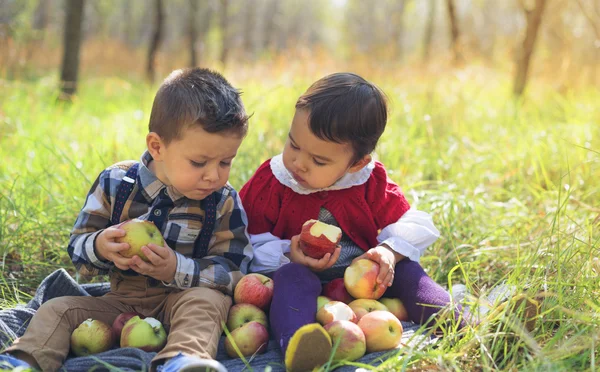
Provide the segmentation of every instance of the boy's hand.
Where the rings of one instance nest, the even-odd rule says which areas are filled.
[[[353,260],[353,262],[360,259],[369,259],[379,264],[380,268],[379,274],[377,280],[381,287],[386,288],[392,285],[394,277],[394,269],[397,262],[401,260],[403,256],[393,251],[392,249],[385,246],[379,246],[369,249],[368,251]]]
[[[129,243],[117,243],[115,239],[126,235],[126,231],[121,229],[119,224],[107,228],[98,235],[95,242],[95,248],[97,257],[102,260],[113,262],[116,267],[122,270],[127,270],[130,268],[131,258],[123,257],[119,252],[129,249]]]
[[[339,257],[341,249],[341,246],[338,245],[333,253],[334,254],[328,253],[320,259],[316,259],[305,255],[300,247],[299,242],[299,234],[291,238],[290,255],[289,257],[291,262],[298,263],[308,267],[314,271],[322,271],[331,267],[336,262]]]
[[[138,256],[133,256],[130,268],[140,274],[149,276],[155,279],[169,283],[173,280],[177,266],[177,259],[173,250],[165,242],[163,247],[154,244],[150,244],[141,248],[144,255],[148,258],[149,262],[145,262]]]

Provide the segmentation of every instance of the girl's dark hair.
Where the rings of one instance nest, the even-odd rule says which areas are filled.
[[[195,126],[199,126],[209,133],[217,133],[224,132],[237,134],[243,137],[247,132],[248,117],[238,91],[220,74],[209,69],[195,68],[188,68],[174,71],[166,78],[159,88],[154,100],[149,123],[149,130],[158,134],[167,144],[175,139],[179,139],[184,129]]]
[[[350,143],[354,152],[353,163],[359,160],[373,151],[386,126],[387,118],[387,104],[385,95],[378,87],[355,74],[349,73],[336,73],[322,78],[311,85],[305,93],[297,101],[295,108],[309,110],[309,124],[312,133],[320,139],[341,143]]]

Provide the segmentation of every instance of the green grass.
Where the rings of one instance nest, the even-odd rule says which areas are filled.
[[[436,346],[423,349],[406,347],[391,355],[379,370],[421,369],[504,370],[597,370],[600,340],[599,257],[600,249],[600,91],[592,89],[556,94],[547,86],[533,87],[526,101],[516,102],[510,99],[510,80],[502,76],[465,72],[426,79],[374,78],[389,95],[392,109],[388,126],[376,154],[386,165],[392,178],[400,184],[414,207],[431,212],[443,236],[427,252],[421,262],[433,279],[445,286],[463,282],[475,296],[485,296],[498,282],[516,286],[518,292],[541,300],[541,313],[532,332],[524,328],[523,310],[504,308],[481,324],[458,333],[450,325],[444,328],[446,335]],[[69,232],[93,179],[104,167],[124,159],[137,159],[144,149],[147,120],[155,88],[114,78],[85,80],[78,99],[71,105],[57,104],[54,77],[32,82],[0,81],[0,252],[3,256],[0,278],[2,309],[27,300],[40,280],[59,266],[73,272],[66,250]],[[235,81],[245,92],[243,97],[249,111],[254,113],[249,134],[243,144],[233,168],[231,183],[239,189],[261,162],[281,151],[297,97],[312,81],[308,77],[287,82],[249,80]]]

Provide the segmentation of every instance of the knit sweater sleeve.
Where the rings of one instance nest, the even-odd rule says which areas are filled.
[[[385,169],[381,163],[377,162],[366,185],[366,200],[373,216],[378,230],[380,230],[391,224],[395,223],[411,208],[399,186],[389,178]]]
[[[259,167],[255,173],[242,188],[240,192],[242,203],[248,217],[248,232],[251,234],[271,233],[276,223],[281,204],[281,198],[283,187],[274,176],[270,167],[270,159]]]

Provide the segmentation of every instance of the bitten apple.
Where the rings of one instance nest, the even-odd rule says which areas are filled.
[[[146,318],[143,315],[136,312],[127,312],[121,314],[117,316],[113,322],[111,329],[112,331],[113,337],[116,343],[119,343],[123,327],[127,322],[129,320],[135,316],[139,316],[142,319]]]
[[[366,348],[368,353],[379,351],[383,351],[393,349],[399,346],[402,337],[403,329],[401,323],[393,314],[388,311],[373,311],[363,316],[358,323],[366,338]]]
[[[325,296],[318,296],[317,299],[317,311],[322,308],[325,304],[331,301],[332,300]]]
[[[230,331],[232,331],[251,321],[255,321],[261,324],[266,327],[268,327],[268,324],[266,314],[261,309],[254,305],[246,303],[240,303],[232,306],[229,312],[227,323],[227,326]]]
[[[360,358],[365,354],[366,348],[366,340],[364,334],[358,325],[352,322],[343,320],[340,320],[329,323],[324,327],[331,337],[333,345],[338,343],[333,359],[336,361],[345,360],[350,361],[354,361]]]
[[[316,259],[320,259],[328,253],[333,253],[342,236],[341,228],[316,220],[312,219],[307,221],[303,224],[300,236],[300,246],[305,255]]]
[[[372,299],[377,300],[383,295],[386,290],[386,286],[381,286],[377,281],[380,267],[378,263],[368,259],[361,259],[356,261],[355,261],[345,270],[344,277],[344,284],[350,295],[358,299]]]
[[[134,347],[149,352],[158,352],[164,347],[167,341],[167,335],[165,330],[159,320],[151,317],[142,319],[138,316],[134,316],[124,325],[121,335],[121,347]]]
[[[359,299],[352,301],[348,306],[353,310],[357,317],[358,322],[365,315],[373,311],[388,311],[388,309],[385,305],[381,303],[376,300],[368,299]]]
[[[267,350],[267,346],[269,338],[268,332],[265,326],[255,321],[252,321],[241,326],[230,332],[231,337],[244,357],[252,356],[256,353],[263,353]],[[239,357],[229,337],[227,337],[224,344],[227,354],[233,358]]]
[[[348,292],[345,287],[343,278],[337,278],[332,280],[328,283],[324,285],[322,291],[322,295],[326,296],[332,300],[339,301],[343,302],[347,304],[353,301],[354,299]]]
[[[357,319],[356,316],[350,307],[346,304],[342,302],[336,301],[330,301],[318,310],[316,316],[316,320],[323,326],[337,320],[345,320],[350,321],[356,323]]]
[[[149,244],[154,244],[159,246],[163,246],[163,237],[159,230],[153,222],[139,219],[131,219],[120,225],[120,228],[126,231],[126,235],[122,237],[115,239],[116,242],[121,243],[128,243],[130,248],[125,251],[121,251],[120,254],[125,257],[130,258],[137,255],[144,261],[148,261],[147,257],[142,253],[141,248]]]
[[[273,294],[273,280],[263,274],[251,273],[253,274],[248,274],[241,278],[236,286],[234,292],[234,299],[235,303],[247,303],[252,304],[264,311],[268,310]]]
[[[406,309],[403,303],[399,299],[395,298],[381,298],[379,301],[387,307],[389,311],[397,317],[401,321],[409,321],[409,317]]]
[[[102,352],[109,350],[112,346],[114,342],[110,326],[103,322],[98,320],[94,320],[90,318],[83,322],[72,332],[70,340],[71,340],[70,346],[73,353],[77,356],[85,356]]]

